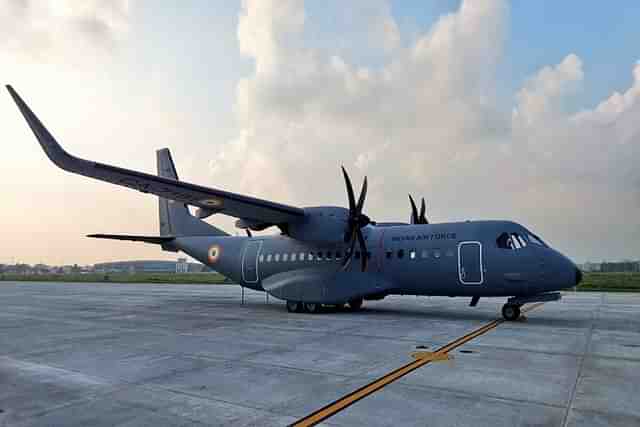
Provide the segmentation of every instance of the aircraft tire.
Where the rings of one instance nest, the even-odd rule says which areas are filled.
[[[287,311],[291,313],[297,312],[301,312],[303,307],[302,308],[302,303],[293,301],[286,301],[286,303]]]
[[[358,298],[348,301],[349,308],[353,311],[358,311],[361,309],[363,302],[363,298]]]
[[[513,321],[517,320],[520,316],[521,313],[520,308],[518,305],[510,304],[504,304],[502,308],[502,314],[505,320],[509,321]]]
[[[304,310],[309,313],[312,314],[316,314],[320,312],[322,308],[322,305],[317,303],[304,303]]]

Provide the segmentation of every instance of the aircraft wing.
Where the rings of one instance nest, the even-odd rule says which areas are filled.
[[[198,185],[82,159],[71,155],[64,150],[12,87],[7,85],[8,90],[45,152],[51,161],[64,170],[114,184],[153,194],[168,199],[199,207],[216,213],[220,213],[241,219],[251,223],[265,225],[277,225],[286,224],[301,219],[305,214],[303,209]]]

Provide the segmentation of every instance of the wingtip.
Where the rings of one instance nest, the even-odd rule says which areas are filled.
[[[12,85],[9,84],[5,85],[5,86],[7,90],[16,104],[20,107],[20,104],[24,103],[19,95]]]

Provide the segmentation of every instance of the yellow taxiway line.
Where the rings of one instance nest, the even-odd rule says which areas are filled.
[[[313,426],[323,421],[362,399],[415,370],[435,360],[447,360],[449,352],[488,332],[505,321],[502,319],[497,319],[441,347],[432,353],[428,352],[419,352],[413,353],[414,361],[406,364],[398,369],[394,370],[333,402],[306,416],[291,424],[290,426],[297,427],[304,427]],[[543,305],[543,303],[537,303],[522,309],[522,313],[526,313]]]

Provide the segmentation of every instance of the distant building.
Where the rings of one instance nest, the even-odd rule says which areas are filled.
[[[188,273],[189,271],[189,266],[186,258],[178,258],[176,265],[175,272],[178,273]]]
[[[146,273],[179,273],[196,272],[211,271],[207,267],[199,263],[188,263],[185,258],[181,258],[178,261],[150,260],[116,261],[117,262],[96,263],[93,269],[97,272],[114,272],[137,273],[145,272]]]
[[[587,262],[586,263],[581,265],[580,267],[582,271],[587,272],[597,272],[601,271],[601,263],[597,263]]]
[[[601,270],[599,271],[606,272],[640,272],[640,262],[636,261],[623,261],[621,262],[603,262],[601,265]]]

